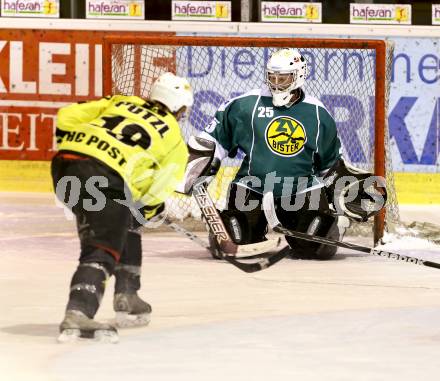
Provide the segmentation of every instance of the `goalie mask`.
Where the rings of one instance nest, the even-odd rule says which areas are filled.
[[[266,82],[272,94],[274,106],[279,107],[287,105],[290,101],[293,90],[300,88],[304,84],[307,74],[307,64],[304,58],[297,49],[282,49],[273,53],[269,59],[266,68]]]
[[[172,73],[168,72],[161,75],[153,84],[151,89],[150,98],[151,100],[159,102],[166,106],[172,113],[176,113],[184,107],[189,108],[193,105],[193,92],[191,86],[186,78],[176,76]]]

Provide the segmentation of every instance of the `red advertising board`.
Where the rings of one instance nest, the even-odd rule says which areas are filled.
[[[56,114],[59,107],[69,103],[102,97],[102,42],[105,34],[116,32],[90,31],[77,31],[17,29],[0,29],[0,160],[50,160],[55,150],[53,134],[56,124]],[[125,32],[118,32],[123,36]]]

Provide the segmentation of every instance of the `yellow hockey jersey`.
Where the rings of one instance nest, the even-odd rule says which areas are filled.
[[[174,115],[136,96],[115,95],[98,100],[82,103],[73,104],[60,109],[58,113],[56,134],[58,149],[64,151],[71,151],[83,154],[97,159],[117,172],[124,180],[131,192],[132,200],[151,206],[161,203],[174,191],[176,185],[183,177],[188,158],[188,151],[177,122]]]

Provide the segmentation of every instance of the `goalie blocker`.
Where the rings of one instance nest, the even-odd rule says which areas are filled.
[[[183,180],[176,186],[176,192],[188,195],[192,194],[193,186],[197,183],[203,181],[209,182],[209,177],[215,176],[220,166],[220,161],[214,157],[215,149],[215,144],[213,142],[199,137],[191,136],[188,141],[187,145],[189,153],[189,156],[187,165]]]

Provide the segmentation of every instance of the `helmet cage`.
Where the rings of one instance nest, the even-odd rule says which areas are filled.
[[[272,54],[267,63],[265,73],[265,82],[272,94],[273,104],[278,107],[289,104],[293,90],[297,89],[302,87],[308,74],[307,64],[304,58],[297,49],[281,49]]]
[[[298,70],[297,69],[286,72],[278,71],[274,71],[266,70],[266,82],[272,93],[280,93],[292,90],[296,88],[296,84],[298,76]]]

